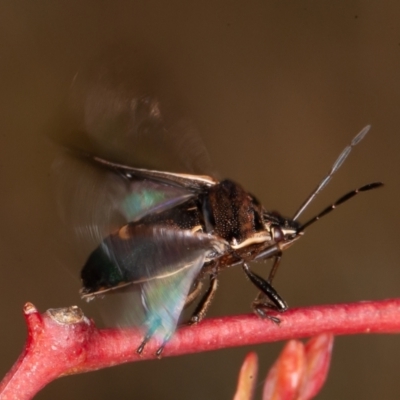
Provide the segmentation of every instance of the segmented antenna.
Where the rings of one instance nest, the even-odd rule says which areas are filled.
[[[351,191],[344,195],[340,198],[334,203],[327,207],[321,212],[316,216],[312,218],[308,221],[299,227],[299,232],[306,230],[304,229],[309,226],[327,214],[336,209],[336,207],[350,199],[361,192],[362,192],[378,188],[384,185],[382,182],[373,182]]]
[[[353,147],[357,145],[365,136],[371,128],[371,125],[367,125],[355,136],[351,142],[341,153],[333,165],[330,171],[324,179],[320,183],[317,187],[303,203],[295,214],[292,220],[297,220],[303,212],[314,199],[325,187],[329,182],[334,174],[341,166],[345,160],[349,155]],[[338,205],[337,201],[333,206]],[[323,215],[319,215],[317,219],[318,219]],[[309,225],[309,223],[306,224]]]

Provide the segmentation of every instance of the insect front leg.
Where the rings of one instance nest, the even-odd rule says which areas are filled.
[[[280,264],[281,256],[282,254],[280,253],[274,257],[274,262],[271,270],[268,277],[267,281],[271,284]]]
[[[210,277],[209,287],[202,297],[196,308],[193,313],[191,319],[190,317],[189,325],[194,325],[200,322],[205,316],[210,306],[215,295],[215,293],[218,287],[218,282],[217,275],[213,273]]]
[[[267,318],[271,320],[276,323],[280,323],[280,319],[276,317],[268,315],[266,309],[282,312],[286,311],[288,307],[286,303],[274,288],[271,284],[269,280],[270,278],[266,280],[253,272],[249,268],[248,264],[243,263],[242,267],[246,275],[253,284],[260,290],[261,294],[257,296],[252,305],[254,312],[259,316],[263,318]],[[276,267],[275,270],[276,273]]]
[[[256,304],[257,307],[262,307],[267,308],[271,308],[269,305],[270,303],[267,298],[265,294],[261,291],[260,291],[257,296],[255,300],[253,302],[253,308]],[[281,253],[274,257],[273,267],[272,265],[272,267],[268,277],[267,282],[272,285],[272,282],[280,264],[281,257]]]

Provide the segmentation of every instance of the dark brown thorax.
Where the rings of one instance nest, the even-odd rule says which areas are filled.
[[[212,229],[213,233],[225,239],[230,243],[240,243],[250,237],[255,233],[264,230],[262,218],[262,207],[257,199],[244,190],[241,186],[229,180],[225,180],[211,188],[205,197],[203,207],[203,213],[207,230]]]

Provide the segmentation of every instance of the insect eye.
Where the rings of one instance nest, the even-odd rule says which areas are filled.
[[[279,226],[272,226],[271,229],[272,237],[275,242],[280,242],[284,240],[285,239],[284,234],[282,230]]]

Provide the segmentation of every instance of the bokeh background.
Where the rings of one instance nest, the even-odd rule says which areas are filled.
[[[41,310],[77,304],[87,311],[87,307],[78,297],[79,279],[72,273],[75,249],[68,240],[59,240],[60,225],[53,194],[51,166],[59,151],[48,138],[50,130],[63,129],[57,118],[76,71],[122,46],[135,68],[151,69],[165,92],[179,93],[186,110],[199,129],[219,174],[239,181],[268,207],[290,216],[328,170],[340,151],[363,126],[372,123],[372,130],[306,215],[310,216],[347,191],[371,181],[384,180],[385,188],[356,198],[309,230],[304,238],[285,254],[275,285],[291,306],[298,306],[388,298],[400,295],[398,228],[400,224],[399,156],[400,150],[400,4],[395,1],[295,1],[220,1],[198,2],[172,1],[3,1],[0,6],[0,122],[1,236],[0,247],[1,281],[0,374],[4,375],[19,355],[27,335],[21,308],[29,300]],[[279,343],[131,364],[57,380],[44,389],[36,399],[227,399],[232,398],[241,362],[248,351],[255,350],[261,359],[259,385],[283,344]],[[399,399],[400,339],[396,335],[337,337],[329,378],[319,398]],[[255,292],[238,268],[222,274],[220,288],[210,315],[246,313]],[[97,318],[91,308],[86,314]]]

